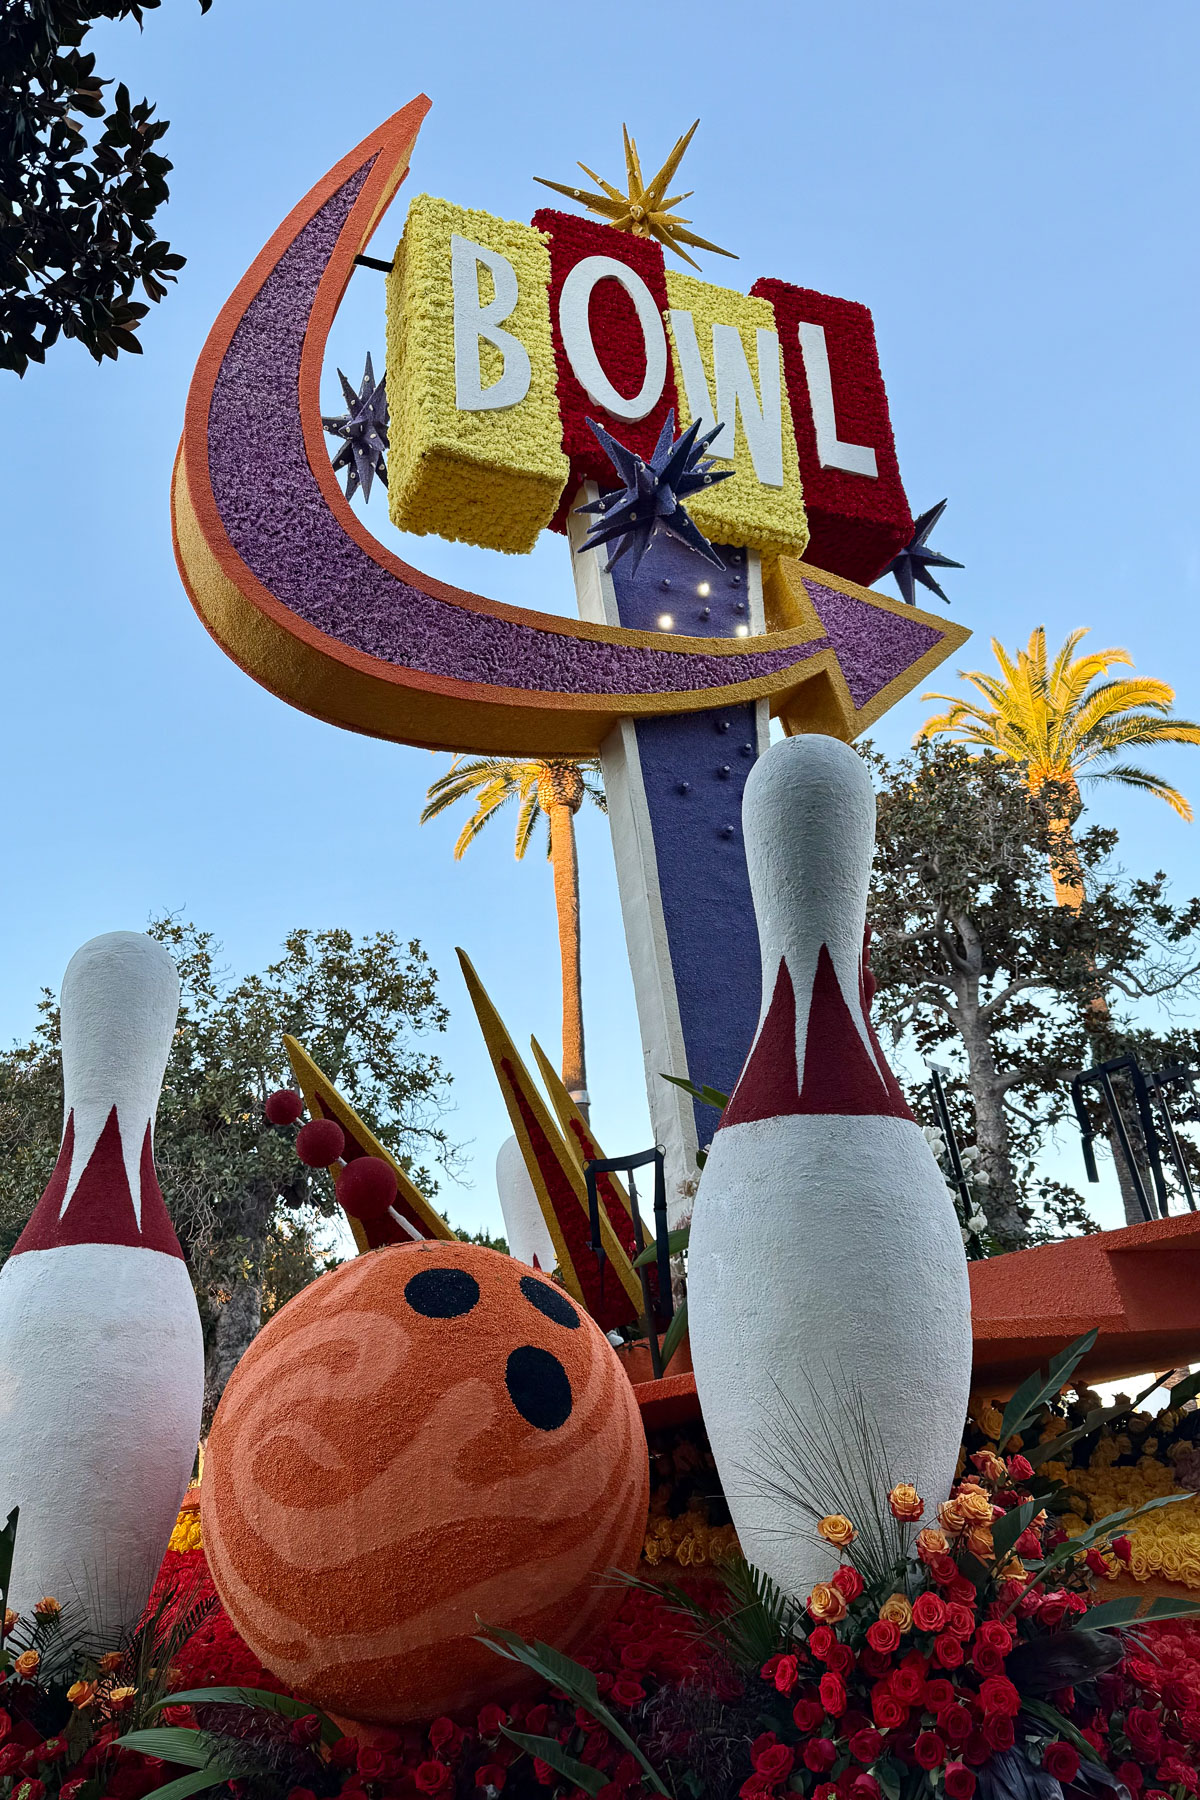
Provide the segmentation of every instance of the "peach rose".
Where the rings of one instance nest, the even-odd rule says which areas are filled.
[[[914,1544],[921,1561],[929,1561],[935,1556],[949,1554],[949,1542],[943,1531],[933,1528],[924,1528],[918,1534]]]
[[[849,1519],[839,1514],[832,1514],[824,1517],[819,1521],[817,1528],[820,1536],[832,1545],[840,1549],[846,1548],[856,1537],[856,1530]]]
[[[846,1616],[848,1609],[847,1601],[842,1593],[831,1584],[822,1582],[815,1585],[807,1600],[807,1609],[812,1617],[822,1623],[835,1624]]]
[[[13,1666],[15,1673],[25,1679],[32,1679],[39,1667],[41,1658],[39,1652],[32,1650],[26,1650],[16,1658]]]
[[[42,1619],[53,1619],[58,1617],[62,1610],[60,1602],[52,1596],[44,1596],[35,1604],[34,1611],[36,1616]]]
[[[956,1497],[939,1505],[938,1510],[938,1519],[943,1531],[953,1537],[957,1537],[968,1528],[968,1522],[961,1508],[959,1499]]]
[[[964,1521],[972,1526],[985,1524],[990,1526],[994,1515],[992,1502],[981,1487],[965,1484],[954,1497]]]
[[[890,1490],[888,1497],[890,1510],[895,1518],[904,1522],[915,1522],[922,1517],[925,1509],[923,1501],[911,1483],[899,1483]]]
[[[972,1526],[968,1533],[966,1541],[969,1552],[981,1560],[985,1560],[992,1555],[994,1547],[991,1526]]]
[[[85,1708],[91,1704],[97,1694],[97,1684],[92,1681],[79,1680],[73,1683],[67,1691],[67,1698],[70,1703],[80,1709]]]
[[[111,1651],[103,1654],[99,1659],[98,1666],[101,1672],[105,1674],[111,1674],[120,1668],[124,1660],[123,1652]]]
[[[912,1625],[912,1606],[903,1594],[893,1593],[880,1609],[879,1615],[880,1619],[894,1623],[902,1633],[910,1630]]]
[[[6,1608],[4,1613],[3,1630],[3,1635],[8,1635],[15,1627],[19,1620],[20,1616],[19,1612],[11,1608]]]

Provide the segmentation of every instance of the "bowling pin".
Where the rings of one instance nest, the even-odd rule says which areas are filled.
[[[558,1259],[517,1137],[512,1135],[502,1143],[496,1160],[496,1182],[510,1255],[532,1267],[536,1256],[538,1266],[549,1275],[554,1269]]]
[[[205,1378],[201,1326],[191,1282],[158,1185],[152,1150],[153,1123],[179,1005],[179,978],[167,950],[141,933],[115,932],[94,938],[72,956],[61,986],[61,1023],[65,1125],[60,1153],[48,1186],[0,1275],[0,1516],[21,1507],[9,1603],[24,1613],[43,1595],[55,1596],[100,1647],[111,1646],[138,1621],[160,1563],[196,1456]]]
[[[716,1461],[744,1553],[789,1594],[803,1598],[836,1567],[836,1555],[816,1535],[815,1522],[776,1490],[808,1490],[820,1511],[840,1511],[868,1530],[891,1484],[912,1481],[925,1501],[927,1524],[952,1484],[967,1402],[972,1348],[967,1270],[960,1229],[944,1180],[886,1062],[870,1024],[862,952],[875,823],[874,795],[865,765],[849,746],[826,736],[803,735],[779,742],[758,762],[747,782],[742,819],[762,954],[762,1008],[758,1032],[712,1145],[697,1191],[689,1250],[689,1322],[697,1388]],[[854,1415],[859,1398],[872,1424],[876,1445],[866,1450]]]

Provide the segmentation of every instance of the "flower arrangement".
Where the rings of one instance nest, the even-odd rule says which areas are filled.
[[[514,553],[528,552],[554,514],[570,468],[562,450],[548,300],[550,261],[543,232],[422,194],[413,200],[387,286],[387,382],[393,422],[388,492],[391,520],[402,530],[439,536]],[[500,328],[520,343],[529,359],[528,388],[513,405],[460,411],[456,402],[456,367],[451,239],[456,237],[499,253],[514,270],[518,293]],[[501,351],[484,337],[478,337],[479,380],[485,390],[500,379],[505,366]],[[494,277],[476,266],[475,280],[494,284]],[[481,304],[490,298],[481,286]]]

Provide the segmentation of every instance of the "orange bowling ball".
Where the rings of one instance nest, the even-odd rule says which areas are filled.
[[[205,1456],[201,1523],[212,1578],[235,1626],[262,1662],[305,1699],[351,1720],[388,1725],[462,1712],[521,1691],[521,1672],[475,1640],[478,1618],[572,1652],[615,1611],[621,1593],[602,1578],[608,1567],[634,1568],[641,1549],[648,1507],[648,1456],[638,1406],[614,1351],[594,1321],[546,1277],[486,1247],[442,1241],[389,1247],[354,1259],[315,1281],[268,1322],[237,1366],[217,1410]]]

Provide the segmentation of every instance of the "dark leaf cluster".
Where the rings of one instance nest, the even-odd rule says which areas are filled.
[[[0,8],[0,367],[23,375],[30,362],[41,363],[60,335],[80,341],[97,361],[142,349],[136,333],[152,302],[160,301],[185,260],[155,233],[154,215],[168,197],[167,175],[172,165],[157,147],[168,127],[147,98],[135,103],[124,83],[115,86],[97,72],[95,55],[82,49],[89,30],[99,22],[143,19],[161,0],[7,0]],[[212,0],[198,0],[203,12]]]

